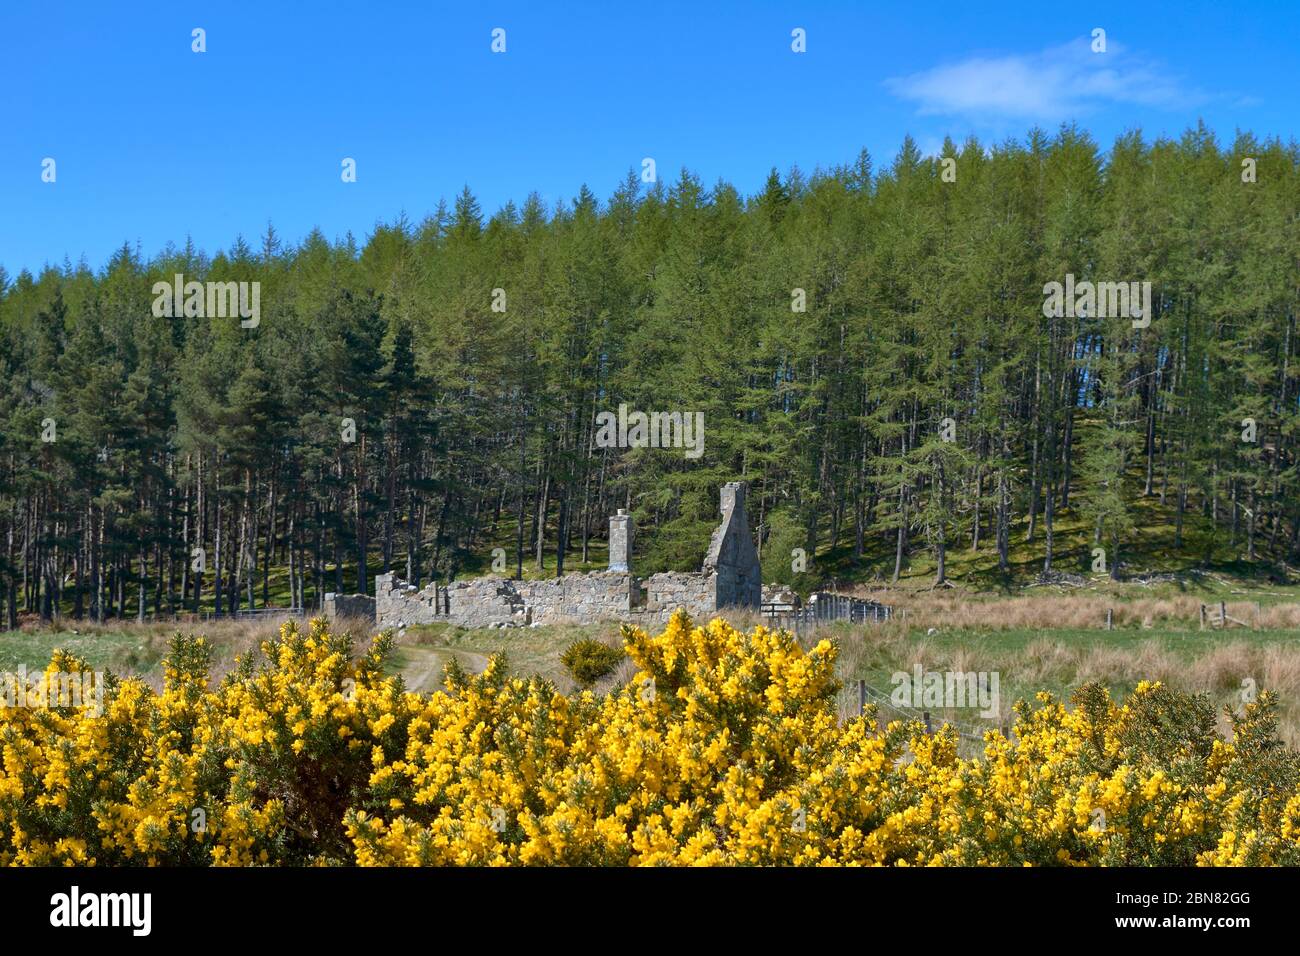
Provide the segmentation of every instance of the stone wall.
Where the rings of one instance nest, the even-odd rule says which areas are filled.
[[[595,572],[539,581],[513,580],[494,575],[455,582],[443,587],[433,583],[418,591],[391,574],[379,575],[376,579],[378,621],[381,626],[407,626],[441,621],[467,627],[593,622],[626,618],[631,613],[632,575],[615,572]]]
[[[761,599],[763,607],[775,607],[781,609],[788,609],[793,610],[802,607],[802,601],[799,595],[788,586],[779,584],[768,584],[763,586]]]
[[[445,615],[440,613],[436,604],[439,590],[436,584],[430,584],[421,590],[400,580],[392,573],[376,575],[375,586],[376,620],[380,627],[396,627],[419,624],[427,624],[446,619]]]
[[[665,623],[674,611],[683,607],[694,619],[704,619],[729,606],[758,608],[762,594],[758,559],[745,510],[745,487],[739,483],[728,483],[721,490],[722,522],[714,534],[701,572],[662,572],[641,580],[632,575],[633,519],[622,510],[610,520],[610,570],[570,575],[542,581],[513,580],[494,575],[440,586],[434,582],[419,590],[388,573],[376,576],[375,616],[381,628],[445,622],[467,627],[529,626],[559,623],[590,623],[619,620],[650,627]]]
[[[337,594],[333,592],[327,592],[323,600],[323,608],[325,616],[331,619],[342,617],[352,617],[361,618],[372,621],[376,620],[376,599],[364,594]]]
[[[644,602],[638,609],[653,617],[662,617],[665,621],[678,607],[684,607],[693,618],[699,619],[716,611],[716,575],[710,572],[663,572],[649,576],[643,583]]]
[[[684,607],[693,618],[700,619],[716,612],[716,575],[712,572],[662,572],[640,581],[629,574],[605,571],[537,581],[507,579],[496,575],[454,582],[446,586],[432,583],[419,590],[389,573],[376,576],[375,616],[380,627],[400,627],[441,622],[467,627],[490,627],[626,621],[649,627],[664,624],[677,608]]]
[[[612,571],[570,575],[543,581],[525,581],[513,582],[531,614],[527,623],[582,623],[625,618],[630,611],[635,586],[631,574]]]

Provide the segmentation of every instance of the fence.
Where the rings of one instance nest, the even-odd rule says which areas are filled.
[[[890,696],[879,690],[862,679],[844,686],[837,697],[837,710],[842,720],[848,720],[861,715],[865,710],[868,703],[874,703],[883,711],[894,714],[903,719],[921,721],[925,727],[927,733],[933,733],[944,724],[951,726],[958,732],[960,740],[969,744],[983,745],[984,734],[987,730],[1000,729],[1004,736],[1009,736],[1011,728],[1007,725],[996,727],[988,725],[967,724],[957,721],[937,719],[928,711],[894,703]]]
[[[825,592],[814,592],[809,599],[809,609],[813,611],[814,618],[819,621],[847,621],[851,623],[874,623],[889,620],[893,608],[877,602]]]
[[[1204,630],[1208,626],[1212,628],[1226,628],[1233,624],[1243,627],[1250,627],[1249,622],[1228,615],[1226,602],[1220,602],[1216,605],[1200,604],[1200,629]],[[1262,612],[1261,605],[1257,602],[1255,606],[1256,626],[1258,626]]]
[[[789,603],[771,602],[760,605],[762,616],[769,618],[775,626],[787,628],[800,635],[804,626],[825,623],[842,622],[867,624],[881,622],[891,619],[892,608],[883,604],[858,598],[824,592],[814,592],[805,606],[797,607]]]
[[[202,621],[208,621],[220,619],[250,619],[269,618],[276,619],[284,617],[306,618],[309,612],[302,608],[270,607],[272,608],[241,609],[218,614],[211,612],[202,612],[198,618]]]
[[[1199,604],[1199,630],[1216,629],[1225,629],[1234,626],[1257,629],[1261,627],[1262,607],[1258,601],[1254,605],[1254,614],[1255,620],[1253,625],[1248,621],[1229,615],[1227,603],[1222,601],[1216,604]],[[1113,608],[1106,608],[1104,628],[1108,631],[1115,629],[1115,614]]]

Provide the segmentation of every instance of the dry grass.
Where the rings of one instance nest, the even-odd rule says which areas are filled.
[[[838,674],[848,687],[859,677],[886,691],[894,671],[927,670],[1000,673],[1004,703],[1044,689],[1063,696],[1087,681],[1098,681],[1123,696],[1142,680],[1159,680],[1183,691],[1209,694],[1217,705],[1240,707],[1243,680],[1278,694],[1281,737],[1294,747],[1300,745],[1300,639],[1283,629],[1300,629],[1300,606],[1287,604],[1263,607],[1259,623],[1278,632],[1236,630],[1197,633],[1201,600],[1194,596],[1142,597],[1125,600],[1102,594],[1044,594],[997,599],[950,590],[921,592],[890,589],[871,594],[901,611],[890,622],[866,627],[823,626],[802,630],[799,641],[808,648],[825,636],[839,642]],[[617,624],[493,631],[460,629],[442,625],[410,629],[397,643],[485,657],[500,650],[507,653],[512,673],[544,675],[565,693],[576,688],[558,659],[565,646],[579,636],[619,644]],[[196,622],[90,624],[66,622],[64,633],[74,630],[86,637],[131,635],[131,649],[147,660],[157,660],[174,631],[204,633],[214,646],[214,678],[226,674],[237,655],[246,653],[277,631],[280,622],[242,619]],[[336,629],[351,634],[359,651],[365,647],[374,625],[364,620],[336,621]],[[630,659],[592,688],[602,694],[625,685],[635,671]],[[1228,614],[1254,623],[1255,603],[1229,603]],[[765,622],[755,613],[728,615],[735,625],[747,628]],[[1103,631],[1106,607],[1114,608],[1116,632]]]
[[[953,589],[922,591],[903,589],[877,589],[859,595],[888,604],[913,627],[925,628],[1018,630],[1064,628],[1082,629],[1104,627],[1107,610],[1112,610],[1114,626],[1150,628],[1177,624],[1199,627],[1202,603],[1217,615],[1218,604],[1194,595],[1128,598],[1105,594],[1051,594],[995,597]],[[1300,603],[1282,603],[1263,606],[1254,601],[1226,601],[1227,615],[1250,626],[1265,629],[1300,629]]]
[[[65,620],[52,626],[28,621],[20,630],[21,635],[48,640],[50,650],[60,646],[94,644],[101,641],[104,648],[113,648],[105,663],[116,673],[137,675],[156,690],[161,690],[161,673],[156,663],[165,657],[171,637],[178,633],[205,636],[212,647],[211,679],[218,681],[234,667],[237,658],[257,649],[262,642],[276,636],[284,619],[250,618],[199,620],[191,615],[174,620],[137,622],[132,620],[97,623],[85,620]],[[359,654],[364,651],[375,628],[372,622],[357,618],[332,622],[332,631],[351,635]]]
[[[1098,681],[1123,697],[1141,680],[1158,680],[1180,691],[1208,694],[1217,706],[1241,710],[1244,689],[1269,690],[1279,697],[1279,734],[1291,747],[1300,747],[1300,642],[1255,631],[1215,634],[1210,640],[1191,642],[1159,632],[1137,639],[1099,632],[1097,641],[1054,635],[1051,628],[1026,628],[1027,633],[946,628],[932,635],[896,622],[873,628],[830,628],[801,635],[801,643],[809,647],[822,636],[835,637],[841,650],[836,673],[848,687],[860,677],[881,692],[889,693],[889,674],[919,667],[924,671],[998,672],[1004,705],[1044,689],[1063,697],[1086,682]],[[1222,718],[1219,729],[1226,734],[1230,724]],[[970,722],[970,714],[957,714],[956,719]]]

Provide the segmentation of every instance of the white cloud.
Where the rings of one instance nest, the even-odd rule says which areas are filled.
[[[890,78],[884,85],[897,97],[916,103],[921,115],[959,115],[978,119],[1066,120],[1107,105],[1128,104],[1162,108],[1189,107],[1205,99],[1199,92],[1185,88],[1177,77],[1158,64],[1142,60],[1111,40],[1105,53],[1093,53],[1088,40],[1080,40],[1032,54],[1016,54],[997,57],[975,57],[901,77]]]

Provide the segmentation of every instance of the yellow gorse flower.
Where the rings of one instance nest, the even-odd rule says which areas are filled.
[[[747,633],[719,619],[698,627],[680,613],[657,635],[625,627],[623,644],[638,670],[627,686],[607,695],[561,695],[543,679],[512,677],[499,656],[477,677],[451,671],[444,691],[420,696],[381,670],[392,640],[382,634],[360,658],[319,619],[303,631],[291,623],[213,688],[208,677],[210,649],[202,639],[175,638],[159,694],[137,680],[111,681],[104,709],[0,709],[0,864],[395,865],[1046,865],[1167,864],[1240,865],[1300,863],[1300,772],[1294,754],[1273,745],[1272,698],[1265,694],[1236,718],[1231,743],[1208,735],[1204,705],[1145,681],[1122,705],[1094,686],[1079,691],[1072,708],[1046,694],[1019,705],[1013,734],[988,733],[981,756],[962,759],[951,729],[928,735],[915,723],[878,724],[874,711],[846,722],[835,714],[835,645],[824,640],[807,652],[787,633],[759,627]],[[61,671],[81,666],[65,655],[56,660]]]

